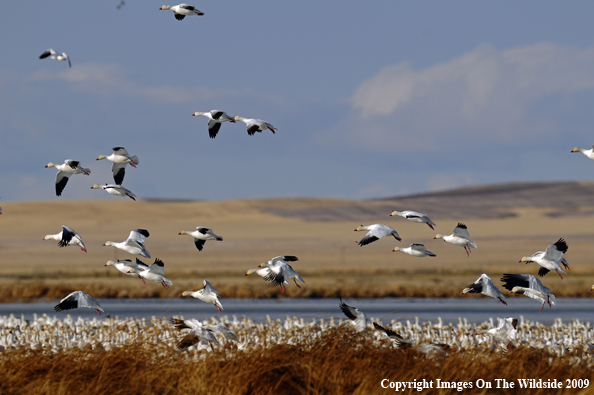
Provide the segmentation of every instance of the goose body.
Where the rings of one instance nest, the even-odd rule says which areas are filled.
[[[235,123],[235,120],[226,113],[226,112],[218,110],[212,110],[208,112],[195,112],[191,115],[196,116],[203,116],[209,119],[208,125],[208,129],[210,138],[214,139],[217,135],[223,122],[230,122]]]
[[[276,128],[269,123],[265,121],[258,119],[250,119],[239,116],[236,116],[231,120],[236,121],[241,121],[246,123],[247,133],[251,136],[257,132],[261,132],[268,129],[274,134],[277,128]]]
[[[547,247],[546,251],[539,251],[529,257],[522,257],[520,262],[530,263],[533,262],[537,263],[540,267],[538,275],[542,277],[550,271],[556,271],[559,277],[563,279],[560,273],[567,274],[561,266],[560,264],[564,265],[569,270],[569,266],[563,256],[564,253],[568,251],[568,246],[566,242],[562,237],[557,242]]]
[[[571,151],[572,153],[575,152],[580,152],[586,156],[588,158],[594,160],[594,144],[591,149],[586,149],[578,147],[573,148]]]
[[[453,230],[452,235],[447,235],[437,234],[433,239],[442,239],[446,242],[459,246],[464,247],[468,257],[471,251],[470,248],[476,249],[477,245],[469,239],[469,233],[466,225],[462,223],[458,223],[458,224]]]
[[[426,247],[422,244],[412,244],[408,247],[404,248],[398,247],[394,247],[393,252],[400,251],[415,257],[424,257],[428,256],[432,257],[436,257],[436,255],[430,251],[426,249]]]
[[[53,235],[46,235],[42,240],[54,240],[58,241],[58,247],[65,247],[69,245],[78,245],[82,251],[87,252],[86,248],[83,242],[81,236],[77,232],[70,228],[66,226],[62,225],[62,231],[57,234]]]
[[[503,294],[494,284],[491,279],[487,274],[482,274],[475,282],[471,284],[467,287],[463,289],[461,295],[468,293],[481,293],[499,300],[502,304],[507,305],[507,303]]]
[[[44,168],[49,168],[53,167],[57,169],[58,173],[56,174],[55,189],[57,196],[61,196],[62,192],[64,189],[71,175],[76,174],[81,174],[90,175],[91,172],[90,169],[81,167],[80,162],[74,160],[68,159],[62,164],[57,164],[50,161]]]
[[[94,298],[87,294],[82,291],[76,291],[71,293],[60,301],[53,309],[58,312],[77,308],[82,307],[95,309],[99,315],[104,311],[100,305]]]
[[[148,231],[144,229],[136,229],[131,231],[129,236],[126,240],[122,242],[118,242],[108,241],[103,244],[105,246],[112,246],[127,252],[134,255],[140,255],[147,258],[151,258],[149,252],[145,249],[144,244],[146,238],[150,235]]]
[[[160,283],[165,289],[169,290],[172,285],[173,285],[171,281],[165,277],[164,264],[160,259],[156,258],[153,264],[149,266],[148,270],[142,270],[137,273],[141,278],[150,281]],[[131,269],[131,272],[134,273],[134,269]]]
[[[125,174],[125,168],[128,163],[133,167],[136,167],[139,163],[138,157],[134,155],[129,155],[126,149],[122,147],[115,147],[111,149],[114,151],[111,155],[99,155],[96,160],[106,159],[112,162],[112,171],[115,184],[120,185],[122,184]]]
[[[174,12],[174,17],[179,21],[183,20],[187,16],[191,16],[195,15],[200,16],[205,14],[193,6],[183,3],[180,4],[173,6],[167,5],[163,5],[159,10],[170,10]]]
[[[392,228],[388,226],[381,224],[366,225],[368,226],[361,225],[354,230],[357,231],[369,231],[358,243],[359,246],[364,246],[378,240],[383,237],[392,236],[399,241],[402,240],[396,231]]]
[[[389,216],[400,216],[405,218],[413,222],[420,223],[424,223],[428,225],[433,231],[436,224],[432,222],[426,214],[408,210],[406,210],[401,212],[397,211],[393,211]]]
[[[206,280],[203,280],[204,288],[194,292],[190,291],[185,291],[179,296],[181,297],[190,296],[203,301],[207,303],[212,304],[216,307],[220,315],[223,307],[219,300],[219,295],[215,288]]]
[[[94,184],[90,189],[102,189],[111,194],[115,196],[126,197],[126,196],[130,198],[135,201],[136,200],[136,196],[133,192],[126,188],[120,185],[112,184],[98,185],[100,184]]]
[[[503,274],[501,280],[504,284],[503,287],[507,289],[512,293],[522,294],[531,298],[539,300],[543,303],[539,313],[543,310],[545,303],[548,303],[551,308],[555,303],[555,298],[550,289],[542,284],[536,276],[528,274]]]
[[[44,59],[48,57],[51,59],[59,61],[63,61],[67,60],[69,65],[69,68],[71,68],[71,62],[69,57],[65,52],[59,53],[54,50],[50,48],[42,53],[39,57],[40,59]]]
[[[196,248],[200,251],[202,251],[206,241],[211,240],[223,241],[222,237],[215,234],[211,229],[206,227],[198,226],[195,231],[182,231],[177,234],[180,235],[188,235],[193,237]]]
[[[287,262],[294,262],[299,259],[295,256],[277,256],[265,263],[263,263],[258,267],[263,268],[267,268],[271,271],[263,278],[267,281],[272,282],[273,286],[279,286],[282,294],[285,292],[285,284],[288,284],[289,279],[293,279],[297,287],[301,288],[297,282],[298,279],[301,283],[306,283],[303,279]]]
[[[137,259],[136,262],[129,260],[120,260],[116,261],[110,260],[103,266],[113,266],[119,271],[127,275],[139,278],[144,282],[145,282],[143,278],[137,274],[140,272],[148,269],[149,267],[141,261]]]
[[[213,333],[216,330],[221,331],[218,325],[216,329],[211,326],[207,327],[199,321],[195,319],[191,319],[183,320],[184,319],[171,318],[170,321],[180,332],[185,333],[184,338],[175,346],[179,349],[185,349],[202,341],[206,342],[212,346],[210,347],[214,350],[212,343],[219,344]]]

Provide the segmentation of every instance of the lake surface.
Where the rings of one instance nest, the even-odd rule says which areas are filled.
[[[528,298],[508,298],[508,307],[491,298],[383,298],[381,299],[345,299],[344,302],[351,306],[356,307],[370,318],[380,319],[384,322],[414,320],[417,316],[421,322],[429,321],[434,322],[440,316],[445,323],[457,323],[459,317],[465,318],[471,323],[481,323],[492,317],[497,324],[496,317],[522,316],[526,319],[550,326],[556,318],[561,318],[564,322],[578,319],[582,322],[590,322],[594,324],[594,299],[584,298],[566,298],[557,300],[557,304],[550,308],[547,304],[541,313],[538,312],[542,303]],[[250,318],[257,322],[265,322],[268,316],[273,319],[283,319],[287,316],[296,316],[305,320],[334,318],[336,320],[346,320],[339,307],[339,299],[230,299],[222,299],[223,315]],[[170,317],[176,315],[203,320],[218,315],[216,308],[212,305],[193,299],[97,299],[107,313],[112,317]],[[83,308],[57,313],[53,309],[58,300],[51,302],[25,303],[0,303],[0,315],[12,314],[30,319],[34,315],[65,316],[69,314],[74,317],[92,318],[98,316],[94,310]]]

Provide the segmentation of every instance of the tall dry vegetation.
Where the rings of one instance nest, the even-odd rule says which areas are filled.
[[[582,356],[576,353],[554,358],[544,350],[519,348],[512,350],[508,356],[484,351],[461,351],[431,359],[414,349],[377,348],[372,346],[365,334],[357,334],[340,328],[326,333],[318,339],[297,345],[275,345],[265,348],[253,348],[248,351],[220,350],[204,354],[197,352],[185,352],[137,343],[108,351],[90,348],[55,354],[26,350],[6,352],[0,357],[0,393],[5,394],[110,394],[298,394],[377,394],[395,391],[381,388],[380,383],[385,378],[394,381],[433,380],[474,382],[480,379],[496,384],[495,379],[542,378],[557,378],[565,383],[565,379],[589,379],[594,386],[594,373],[587,363],[575,363]],[[483,390],[475,388],[464,393],[481,394],[505,393],[497,389]],[[546,389],[530,389],[525,391],[515,390],[515,394],[528,393],[534,395],[551,393]],[[454,394],[459,391],[450,390],[427,390],[422,393]],[[580,392],[591,393],[589,388]],[[574,390],[567,393],[581,393]]]

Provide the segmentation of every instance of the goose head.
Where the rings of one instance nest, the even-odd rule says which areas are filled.
[[[171,9],[171,6],[169,5],[164,5],[159,9],[162,10],[167,10]]]

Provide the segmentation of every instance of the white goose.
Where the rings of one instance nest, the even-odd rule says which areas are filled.
[[[83,242],[81,236],[77,232],[70,228],[66,226],[62,225],[62,231],[57,234],[53,235],[48,235],[44,236],[43,240],[54,240],[58,241],[58,247],[65,247],[69,245],[78,245],[82,251],[87,252],[86,248]]]
[[[139,163],[138,157],[135,155],[129,155],[126,149],[122,147],[112,147],[113,153],[107,156],[105,155],[99,155],[96,160],[106,159],[112,162],[112,171],[115,184],[120,185],[122,184],[125,174],[125,168],[128,163],[133,167],[136,167]]]
[[[469,239],[469,233],[466,225],[462,223],[458,223],[458,224],[453,230],[453,235],[446,235],[438,234],[433,238],[438,239],[440,238],[447,242],[455,245],[464,247],[468,257],[471,251],[470,248],[477,248],[477,245]]]
[[[570,152],[580,152],[590,159],[594,160],[594,144],[591,149],[586,149],[578,147],[573,148]]]
[[[223,307],[219,300],[219,295],[215,288],[206,280],[203,280],[204,288],[194,292],[190,291],[185,291],[179,296],[181,297],[190,296],[203,301],[207,303],[214,304],[220,315]]]
[[[142,282],[146,284],[144,278],[138,275],[139,271],[148,270],[150,267],[138,259],[136,259],[136,262],[129,260],[120,260],[116,261],[110,260],[103,266],[113,266],[119,271],[127,275],[133,276],[138,278],[142,280]],[[131,271],[132,268],[135,271]]]
[[[111,194],[117,196],[124,197],[128,197],[135,201],[136,200],[136,196],[133,192],[126,188],[120,185],[112,184],[108,184],[104,185],[94,184],[90,189],[102,189]]]
[[[174,6],[167,5],[163,5],[159,10],[173,10],[175,18],[179,21],[183,20],[187,16],[191,16],[195,15],[200,16],[205,14],[194,7],[194,6],[182,3]]]
[[[542,277],[550,271],[555,270],[560,278],[563,279],[560,273],[567,274],[560,265],[560,263],[564,265],[566,269],[570,268],[563,256],[564,253],[568,251],[568,246],[566,242],[562,237],[557,242],[547,247],[546,251],[539,251],[529,257],[522,257],[520,261],[527,263],[536,262],[540,267],[538,275]]]
[[[481,293],[499,300],[502,304],[507,305],[507,303],[503,294],[494,284],[491,279],[487,274],[482,274],[474,283],[463,289],[462,293],[459,295],[463,295],[467,293]]]
[[[69,56],[64,52],[61,53],[61,54],[50,48],[44,52],[39,56],[40,59],[44,59],[48,57],[51,59],[59,61],[63,61],[67,60],[70,68],[71,68],[71,62]]]
[[[264,277],[265,280],[272,282],[273,286],[279,286],[282,294],[285,292],[285,284],[288,284],[288,280],[293,279],[297,287],[301,288],[297,282],[298,280],[305,284],[303,278],[287,263],[298,261],[297,256],[278,256],[258,266],[261,268],[269,268],[270,270],[269,274]]]
[[[106,241],[102,246],[112,246],[125,251],[131,254],[136,255],[140,255],[144,257],[151,258],[149,252],[145,249],[144,244],[145,239],[150,236],[149,232],[144,229],[136,229],[131,231],[129,237],[125,241],[121,242]]]
[[[544,286],[534,275],[524,274],[503,274],[501,281],[505,284],[502,286],[510,291],[510,293],[518,293],[540,301],[543,303],[539,313],[543,310],[545,303],[548,303],[551,308],[555,303],[555,297],[551,292],[550,288]]]
[[[511,317],[507,317],[504,319],[500,319],[499,326],[490,329],[486,331],[477,332],[477,334],[486,334],[493,337],[497,340],[501,342],[503,346],[504,353],[507,353],[509,343],[516,339],[517,335],[517,325],[518,319]]]
[[[430,251],[426,249],[426,247],[422,244],[411,244],[410,247],[403,248],[399,247],[394,247],[393,252],[400,251],[415,257],[424,257],[428,256],[432,257],[436,257],[436,255]]]
[[[269,123],[259,119],[249,119],[239,116],[235,116],[232,121],[241,121],[245,123],[247,128],[248,135],[252,136],[257,132],[261,132],[268,129],[274,134],[277,128],[276,128]]]
[[[197,226],[195,231],[182,231],[177,234],[180,235],[189,235],[193,237],[196,248],[200,251],[202,251],[206,241],[211,240],[223,241],[223,238],[213,233],[212,229],[205,227]]]
[[[80,166],[80,162],[75,160],[67,159],[64,164],[58,164],[51,162],[46,165],[45,168],[55,167],[59,171],[56,175],[56,179],[55,188],[57,196],[61,196],[62,192],[64,189],[69,179],[72,174],[81,174],[90,175],[91,172],[90,169],[84,168]]]
[[[366,225],[368,226],[361,225],[356,228],[355,231],[369,231],[358,244],[360,246],[364,246],[382,238],[388,236],[392,236],[399,241],[402,240],[396,231],[392,228],[388,226],[381,224]]]
[[[345,303],[340,298],[340,302],[339,306],[342,311],[352,324],[357,332],[362,331],[366,329],[367,323],[366,315],[362,312],[357,309],[357,308],[350,306]]]
[[[208,129],[210,138],[214,139],[217,135],[220,129],[222,122],[230,122],[235,123],[235,120],[226,113],[226,112],[218,110],[212,110],[208,112],[195,112],[191,115],[196,116],[203,116],[209,119],[208,125]]]
[[[58,312],[77,308],[81,307],[92,308],[96,310],[100,316],[104,310],[100,305],[94,298],[87,294],[82,291],[74,291],[60,301],[53,309]]]
[[[153,264],[150,265],[148,270],[144,270],[136,271],[134,268],[129,271],[132,273],[138,272],[136,273],[143,279],[159,283],[166,289],[169,290],[172,285],[173,285],[171,281],[165,277],[164,264],[160,259],[156,258]]]
[[[393,211],[389,216],[400,216],[405,218],[412,222],[423,223],[427,224],[432,230],[436,224],[432,222],[426,214],[408,210],[400,212],[398,211]]]

